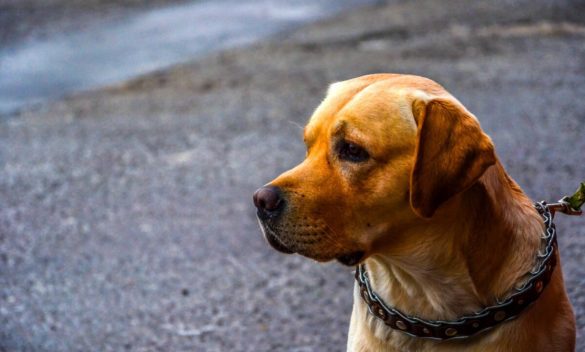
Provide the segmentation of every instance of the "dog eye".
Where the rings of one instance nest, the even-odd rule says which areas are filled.
[[[369,157],[369,155],[365,149],[356,144],[344,141],[339,143],[338,150],[338,154],[340,159],[352,162],[361,162],[366,161]]]

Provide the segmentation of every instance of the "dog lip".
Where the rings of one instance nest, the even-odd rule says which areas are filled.
[[[276,250],[282,253],[289,254],[293,254],[294,252],[284,245],[275,235],[272,230],[268,227],[259,219],[260,227],[263,233],[266,240],[269,244],[272,247]]]
[[[283,244],[277,238],[275,235],[269,232],[266,232],[265,237],[268,242],[273,248],[282,253],[289,254],[295,253]]]
[[[355,251],[357,252],[353,252],[342,255],[336,258],[338,262],[339,262],[344,265],[349,266],[354,266],[358,264],[363,258],[366,252],[362,251]]]

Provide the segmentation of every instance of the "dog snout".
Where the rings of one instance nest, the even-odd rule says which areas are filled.
[[[261,219],[276,217],[281,213],[284,207],[285,203],[281,190],[277,187],[273,186],[264,186],[255,191],[253,198],[255,206],[258,210],[258,214]]]

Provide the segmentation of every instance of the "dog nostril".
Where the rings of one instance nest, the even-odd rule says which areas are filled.
[[[278,209],[282,202],[282,199],[278,188],[273,186],[267,186],[259,189],[254,193],[253,198],[255,206],[259,209],[267,211],[273,211]]]

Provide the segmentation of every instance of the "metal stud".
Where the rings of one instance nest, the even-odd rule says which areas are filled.
[[[408,329],[407,328],[407,326],[403,321],[399,320],[397,322],[396,320],[396,325],[399,329],[404,330]]]
[[[519,299],[517,302],[518,305],[523,305],[525,301],[523,299]]]
[[[424,327],[422,330],[424,334],[425,334],[429,335],[431,332],[428,328]]]
[[[386,316],[386,315],[385,311],[381,308],[380,307],[377,311],[377,313],[378,317],[379,317],[384,320]]]
[[[543,288],[543,284],[542,281],[537,281],[539,282],[536,282],[535,286],[537,294],[541,292]]]
[[[448,337],[452,337],[458,334],[458,331],[456,329],[452,328],[447,328],[445,331],[445,335],[450,336]]]
[[[495,313],[494,318],[495,321],[502,321],[506,316],[506,312],[504,311],[499,311]]]
[[[472,325],[473,328],[478,328],[480,326],[479,322],[474,322]]]

